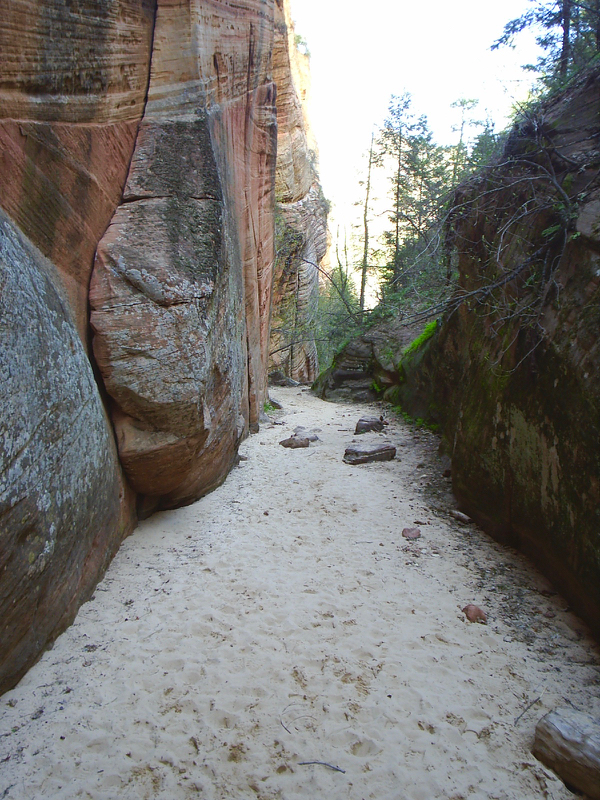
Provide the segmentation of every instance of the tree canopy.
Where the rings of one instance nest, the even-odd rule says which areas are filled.
[[[506,23],[502,34],[492,46],[492,50],[504,45],[513,46],[515,37],[525,29],[532,28],[537,31],[536,41],[544,51],[536,64],[526,66],[540,74],[547,85],[564,82],[572,72],[582,68],[600,53],[600,0],[530,0],[532,6],[522,15]]]

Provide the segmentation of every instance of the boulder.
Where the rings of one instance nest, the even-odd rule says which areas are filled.
[[[300,382],[291,378],[286,376],[281,370],[275,370],[269,373],[268,380],[269,384],[273,386],[286,387],[295,387],[300,386]]]
[[[133,528],[131,492],[127,489],[119,465],[111,427],[104,410],[96,382],[55,269],[0,212],[0,421],[0,692],[12,688],[50,642],[72,621],[80,604],[88,598],[125,535]]]
[[[600,721],[585,713],[569,708],[555,710],[544,716],[537,724],[533,749],[533,755],[556,772],[568,787],[582,792],[591,800],[600,800]]]
[[[110,401],[119,450],[129,481],[144,499],[145,509],[172,507],[193,501],[223,481],[235,460],[238,441],[249,430],[256,430],[267,398],[266,383],[269,312],[273,262],[273,217],[276,126],[270,55],[274,33],[272,21],[265,25],[266,3],[251,4],[241,10],[220,3],[202,11],[197,4],[158,3],[148,101],[140,128],[122,200],[98,248],[90,290],[94,352]],[[197,20],[201,18],[202,36],[197,38]]]
[[[374,431],[378,432],[383,430],[386,424],[382,417],[364,417],[359,419],[356,425],[355,432],[356,435]]]

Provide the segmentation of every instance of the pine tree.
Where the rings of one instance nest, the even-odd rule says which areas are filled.
[[[391,227],[383,235],[383,244],[388,256],[382,271],[383,294],[396,294],[419,282],[428,281],[432,274],[439,270],[439,250],[437,238],[437,224],[444,195],[449,187],[451,168],[447,150],[435,144],[425,116],[416,117],[412,112],[410,95],[406,93],[399,97],[393,96],[379,139],[382,164],[389,169],[389,197],[391,201],[388,216]]]
[[[510,21],[505,25],[503,33],[493,45],[492,50],[504,45],[513,46],[514,37],[525,29],[532,28],[539,32],[535,40],[544,52],[535,65],[528,65],[529,69],[539,72],[544,82],[550,86],[563,83],[572,71],[579,69],[600,53],[600,0],[530,0],[533,6],[519,17]]]

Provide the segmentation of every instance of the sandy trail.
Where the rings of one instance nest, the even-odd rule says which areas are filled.
[[[15,689],[0,699],[0,798],[57,798],[272,799],[432,800],[436,798],[572,798],[570,791],[529,753],[536,721],[551,708],[568,705],[600,713],[600,656],[581,623],[528,564],[471,526],[461,526],[448,515],[448,492],[436,454],[437,438],[394,420],[383,434],[352,435],[358,417],[379,409],[323,403],[302,389],[274,390],[285,410],[241,446],[246,458],[219,489],[193,506],[157,515],[143,523],[124,544],[92,600],[83,606],[76,620]],[[360,442],[389,440],[399,447],[397,461],[353,467],[341,463],[344,450],[355,438]],[[277,444],[299,425],[319,429],[320,440],[304,450],[286,450]],[[473,601],[490,614],[487,626],[467,623],[460,609]],[[422,538],[408,543],[400,531],[418,524]]]

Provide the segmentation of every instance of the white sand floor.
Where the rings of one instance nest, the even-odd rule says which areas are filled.
[[[241,445],[246,457],[218,490],[190,507],[154,515],[127,538],[92,600],[82,607],[76,620],[17,687],[0,698],[0,799],[25,800],[42,798],[256,800],[388,800],[573,798],[564,785],[529,753],[536,722],[552,708],[571,705],[600,715],[600,655],[582,624],[526,560],[493,542],[473,525],[462,526],[449,515],[448,481],[442,478],[435,436],[394,419],[384,433],[354,437],[354,424],[361,415],[379,413],[379,408],[324,403],[302,389],[277,389],[271,394],[285,406],[259,432]],[[351,467],[342,462],[343,451],[354,440],[359,443],[390,441],[399,447],[395,461]],[[299,425],[319,429],[320,440],[304,450],[287,450],[277,444]],[[488,625],[469,624],[460,609],[472,601],[488,612]],[[412,543],[401,537],[403,527],[420,527],[423,537]]]

